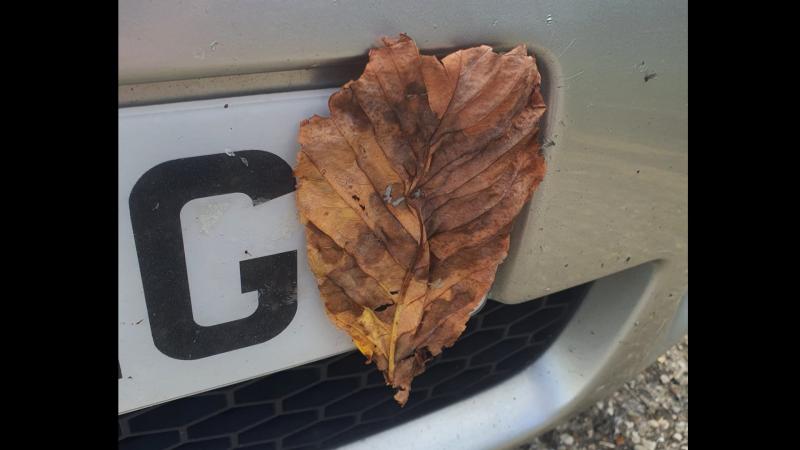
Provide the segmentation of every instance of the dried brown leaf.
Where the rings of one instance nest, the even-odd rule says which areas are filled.
[[[538,141],[539,122],[546,109],[540,91],[540,73],[523,44],[502,55],[485,45],[458,51],[440,60],[433,56],[421,56],[413,40],[404,34],[395,39],[384,38],[382,47],[371,50],[365,71],[359,79],[347,83],[329,99],[330,118],[315,116],[302,122],[299,137],[301,147],[296,168],[298,209],[306,229],[308,257],[330,320],[351,336],[358,349],[383,372],[387,383],[398,390],[394,398],[402,405],[407,401],[412,378],[424,371],[426,362],[456,341],[472,312],[488,292],[499,264],[507,255],[512,222],[543,177],[545,166]]]

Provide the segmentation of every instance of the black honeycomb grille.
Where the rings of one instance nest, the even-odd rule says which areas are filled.
[[[332,448],[378,432],[446,406],[504,380],[536,360],[559,334],[588,290],[588,284],[518,305],[506,305],[490,300],[468,323],[466,330],[454,346],[430,362],[426,371],[414,380],[407,405],[401,409],[392,398],[393,393],[373,365],[365,365],[363,356],[354,351],[256,379],[137,411],[119,417],[119,448],[124,450],[147,449],[213,450],[234,448],[255,450],[310,449]]]

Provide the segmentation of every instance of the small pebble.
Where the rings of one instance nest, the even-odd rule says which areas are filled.
[[[564,433],[565,434],[561,434],[560,439],[561,443],[565,444],[570,446],[574,444],[574,439],[571,435]]]
[[[674,440],[678,441],[682,441],[683,437],[682,434],[678,433],[676,433],[672,436]]]

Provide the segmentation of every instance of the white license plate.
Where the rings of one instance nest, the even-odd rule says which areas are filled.
[[[307,268],[302,229],[297,218],[291,169],[296,159],[299,122],[313,114],[327,115],[327,99],[332,91],[326,89],[120,109],[119,119],[119,414],[129,411],[255,377],[348,350],[353,347],[348,337],[334,328],[326,319],[313,276]]]

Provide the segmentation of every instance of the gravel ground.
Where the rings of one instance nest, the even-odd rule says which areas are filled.
[[[672,348],[655,363],[611,396],[552,430],[543,434],[528,445],[521,446],[519,450],[568,450],[572,449],[589,450],[615,449],[636,450],[688,450],[688,333],[680,343]]]

